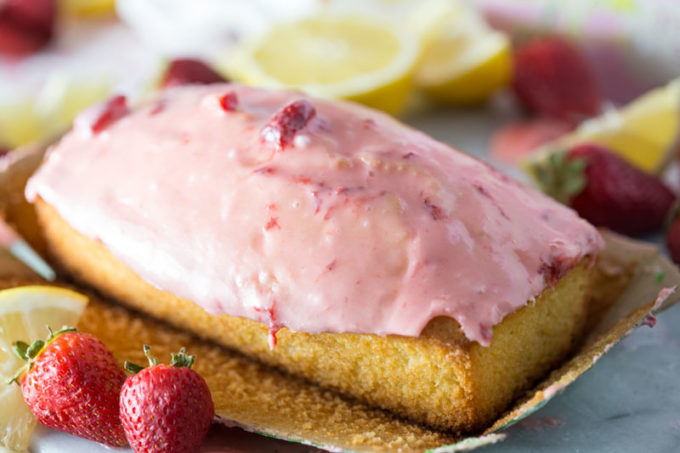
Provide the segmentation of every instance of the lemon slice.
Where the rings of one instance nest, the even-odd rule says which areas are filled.
[[[0,291],[0,375],[3,379],[0,383],[0,448],[24,452],[29,446],[31,434],[37,421],[24,402],[20,387],[15,384],[6,385],[7,378],[11,378],[24,363],[13,354],[12,345],[15,341],[21,340],[26,342],[45,337],[47,333],[46,325],[58,329],[65,325],[72,326],[76,325],[87,303],[87,297],[70,290],[47,286],[26,286]]]
[[[540,148],[539,152],[531,157],[528,164],[541,160],[554,149],[568,148],[581,143],[594,143],[602,145],[615,152],[646,172],[654,174],[660,172],[674,155],[680,134],[680,77],[663,87],[650,91],[620,110],[611,109],[599,117],[586,121],[572,133],[557,141]]]
[[[419,41],[415,34],[407,30],[399,30],[390,23],[367,17],[334,17],[318,16],[297,21],[275,25],[263,34],[244,44],[238,49],[226,70],[244,83],[278,88],[289,87],[297,88],[315,96],[350,99],[392,113],[398,112],[404,105],[410,90],[412,72],[419,56]]]
[[[481,17],[470,8],[454,4],[436,23],[436,32],[431,30],[427,32],[423,54],[415,76],[416,83],[433,99],[440,102],[465,105],[482,102],[498,89],[508,84],[511,78],[512,70],[511,46],[508,38],[500,32],[491,30]]]

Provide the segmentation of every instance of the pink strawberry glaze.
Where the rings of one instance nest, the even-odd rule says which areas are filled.
[[[281,327],[308,332],[349,332],[417,336],[432,317],[443,315],[457,319],[468,338],[489,346],[493,326],[538,295],[585,256],[593,257],[604,244],[596,230],[569,209],[514,181],[478,161],[401,124],[387,116],[353,104],[311,99],[297,92],[270,91],[228,84],[177,88],[162,93],[93,136],[71,133],[50,151],[48,159],[26,188],[28,200],[45,199],[78,231],[103,243],[116,257],[154,286],[194,301],[211,313],[225,313],[261,321],[274,330]],[[306,98],[317,111],[284,150],[262,138],[261,128],[288,104]],[[230,91],[238,95],[237,111],[220,109],[219,98]]]

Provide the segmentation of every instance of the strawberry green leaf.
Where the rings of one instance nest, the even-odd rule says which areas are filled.
[[[18,357],[23,360],[26,361],[28,360],[27,351],[29,347],[30,346],[26,343],[22,341],[16,341],[13,346],[13,350]]]
[[[560,150],[550,153],[545,161],[534,164],[532,169],[535,177],[540,189],[545,193],[567,205],[572,198],[580,193],[585,189],[587,182],[585,175],[585,170],[587,163],[586,159],[574,158],[569,159],[566,151]]]
[[[27,354],[28,359],[32,359],[36,357],[38,355],[45,345],[45,342],[42,340],[36,340],[30,345],[26,351],[26,356]]]
[[[129,361],[125,361],[124,364],[124,369],[129,372],[133,374],[137,374],[138,373],[144,369],[144,367]]]

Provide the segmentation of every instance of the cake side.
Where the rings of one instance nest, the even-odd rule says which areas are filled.
[[[488,348],[467,339],[454,319],[441,317],[433,319],[418,337],[323,333],[312,334],[281,329],[278,334],[278,345],[272,350],[268,345],[268,326],[255,321],[224,315],[213,316],[192,302],[155,288],[114,257],[105,247],[76,231],[62,219],[54,208],[42,200],[37,200],[35,206],[51,252],[58,263],[78,280],[127,305],[264,362],[366,402],[392,411],[415,421],[439,428],[467,432],[481,429],[493,420],[516,397],[563,359],[580,332],[583,317],[588,270],[585,262],[575,268],[533,302],[512,314],[494,328],[494,339]]]
[[[472,383],[474,402],[479,418],[489,421],[497,419],[499,414],[514,400],[549,372],[559,366],[581,341],[588,314],[589,297],[592,275],[589,265],[585,260],[533,302],[507,317],[493,329],[494,339],[490,347],[486,348],[476,343],[471,344],[469,356],[472,372]],[[495,394],[493,398],[486,398],[490,394]]]

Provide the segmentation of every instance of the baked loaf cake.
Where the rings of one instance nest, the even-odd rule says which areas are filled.
[[[83,113],[30,180],[25,195],[34,203],[54,260],[75,277],[123,303],[320,384],[435,427],[465,431],[481,430],[521,393],[563,359],[580,333],[585,311],[588,265],[603,245],[597,231],[570,210],[513,181],[480,162],[378,113],[353,104],[311,99],[298,92],[271,91],[227,84],[173,89],[159,94],[130,111],[121,96]]]

